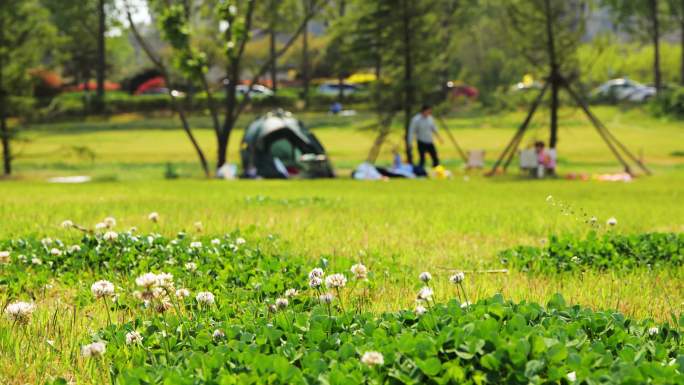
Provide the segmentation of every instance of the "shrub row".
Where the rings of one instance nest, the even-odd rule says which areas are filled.
[[[500,252],[499,256],[503,264],[512,266],[523,271],[557,272],[583,270],[588,268],[600,270],[612,269],[617,270],[640,268],[654,268],[680,266],[684,264],[684,234],[678,233],[650,233],[631,235],[625,235],[610,232],[602,235],[592,232],[583,240],[570,235],[556,236],[551,236],[544,247],[520,246]]]

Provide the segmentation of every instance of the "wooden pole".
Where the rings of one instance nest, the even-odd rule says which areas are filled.
[[[440,115],[437,119],[440,124],[441,125],[443,130],[447,135],[459,154],[463,161],[467,163],[468,159],[466,154],[458,143],[453,135],[449,129],[444,119]]]

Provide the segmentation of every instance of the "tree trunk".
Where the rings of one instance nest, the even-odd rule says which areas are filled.
[[[305,105],[305,109],[309,107],[309,99],[310,77],[309,61],[308,42],[308,20],[302,32],[302,69],[303,91],[303,97]],[[309,14],[309,0],[303,0],[304,6],[305,14]]]
[[[99,27],[98,31],[97,62],[97,86],[96,107],[99,113],[104,112],[105,78],[105,55],[106,57],[105,48],[105,34],[106,30],[105,21],[105,9],[104,0],[99,0],[98,9],[98,17]]]
[[[658,0],[649,0],[651,22],[652,26],[652,35],[654,50],[654,60],[653,64],[654,78],[654,87],[656,88],[656,92],[659,93],[661,89],[662,85],[660,65],[660,48],[659,44],[660,32],[658,12]]]
[[[412,110],[414,102],[413,69],[412,57],[411,26],[411,20],[412,16],[409,10],[409,2],[413,0],[403,0],[402,3],[403,10],[402,14],[403,32],[404,70],[404,94],[403,103],[405,131],[404,135],[406,158],[409,164],[413,163],[412,145],[409,141],[409,128],[412,115]]]
[[[4,86],[4,59],[0,51],[0,139],[2,143],[3,159],[3,174],[8,177],[11,173],[11,164],[10,141],[10,135],[7,123],[7,113],[6,92]],[[4,26],[0,23],[0,42],[4,42]]]
[[[555,50],[555,37],[553,29],[553,15],[550,0],[545,0],[545,8],[547,40],[547,53],[549,57],[551,72],[548,81],[550,82],[552,94],[551,96],[550,117],[550,130],[549,147],[555,150],[557,143],[558,119],[557,115],[559,106],[558,94],[561,80],[562,81]]]
[[[217,169],[224,165],[227,161],[227,156],[228,144],[230,139],[230,135],[235,124],[236,111],[237,107],[237,102],[236,87],[240,80],[240,67],[238,62],[233,62],[228,69],[228,81],[226,87],[226,93],[225,118],[223,127],[218,137],[217,150]],[[242,97],[248,97],[247,94]]]
[[[275,93],[277,90],[277,61],[276,54],[277,56],[276,49],[276,35],[274,26],[274,22],[272,21],[269,27],[270,45],[270,55],[271,59],[270,68],[270,76],[272,85],[272,89]]]
[[[680,85],[684,85],[684,14],[680,17],[682,18],[680,22],[680,47],[681,51],[680,72]],[[682,12],[684,12],[684,3],[682,7]],[[683,4],[684,2],[684,0],[682,0]]]

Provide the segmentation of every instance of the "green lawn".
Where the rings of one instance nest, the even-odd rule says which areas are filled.
[[[342,178],[316,181],[223,181],[202,179],[191,148],[173,118],[140,119],[124,115],[109,120],[41,125],[24,133],[14,179],[0,182],[0,239],[31,235],[74,239],[79,235],[59,228],[65,218],[90,228],[109,214],[117,218],[119,232],[134,225],[142,232],[155,231],[170,235],[182,230],[192,232],[196,221],[202,221],[205,235],[219,235],[239,229],[250,242],[272,234],[278,237],[281,255],[303,256],[313,262],[325,256],[333,269],[346,269],[351,262],[363,261],[372,271],[387,277],[377,284],[372,305],[377,310],[390,310],[414,306],[417,274],[427,269],[440,278],[437,290],[445,293],[449,268],[469,271],[466,287],[475,300],[499,293],[514,300],[546,301],[553,293],[561,292],[568,301],[598,309],[616,309],[630,316],[667,320],[671,314],[684,312],[684,268],[644,271],[546,275],[516,272],[489,274],[476,271],[502,268],[497,252],[519,244],[540,245],[548,235],[568,233],[583,236],[590,230],[581,214],[598,217],[602,224],[609,216],[618,218],[617,232],[684,231],[684,159],[673,154],[684,149],[684,131],[679,123],[656,120],[637,110],[619,111],[613,108],[597,108],[598,113],[617,136],[647,161],[656,174],[626,183],[555,180],[535,181],[512,175],[491,179],[474,173],[465,179],[454,149],[445,144],[439,149],[455,175],[452,180],[395,180],[380,182],[361,182],[348,179],[348,171],[363,160],[373,138],[373,132],[359,130],[373,119],[369,114],[343,119],[312,114],[303,115],[326,146]],[[560,135],[560,172],[577,171],[592,173],[621,171],[606,148],[577,110],[563,110],[564,125]],[[454,116],[448,121],[465,149],[485,148],[490,162],[506,143],[523,116],[523,112],[488,116]],[[10,356],[0,356],[0,371],[6,370],[12,383],[29,382],[45,367],[37,361],[44,360],[56,373],[71,372],[46,351],[46,356],[32,363],[27,372],[20,371]],[[74,339],[78,342],[91,330],[102,326],[106,316],[100,308],[89,305],[83,309],[92,317],[80,319]],[[57,185],[44,182],[49,175],[94,175],[96,182],[79,185]],[[192,118],[198,137],[212,159],[212,136],[205,117]],[[71,288],[58,286],[54,295],[41,299],[48,310],[55,299],[71,300]],[[178,180],[163,180],[165,163],[173,162],[185,177]],[[93,162],[76,156],[71,146],[86,147],[96,155]],[[545,201],[549,194],[575,211],[570,216]],[[526,141],[545,137],[542,122],[536,122]],[[387,163],[391,144],[398,143],[401,133],[398,127],[381,157]],[[235,161],[241,131],[237,131],[231,143],[230,161]],[[147,215],[154,210],[162,215],[159,224],[148,222]],[[0,303],[12,300],[0,292]],[[100,278],[84,275],[84,283]],[[50,318],[47,310],[38,317]]]

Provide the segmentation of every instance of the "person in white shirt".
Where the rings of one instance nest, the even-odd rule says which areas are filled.
[[[412,119],[409,126],[408,139],[409,146],[412,146],[414,138],[416,139],[419,156],[419,167],[424,169],[425,164],[426,152],[431,156],[433,168],[440,164],[436,149],[433,140],[433,135],[436,136],[441,143],[443,142],[437,131],[432,114],[432,108],[428,105],[423,105],[420,113],[416,114]]]

